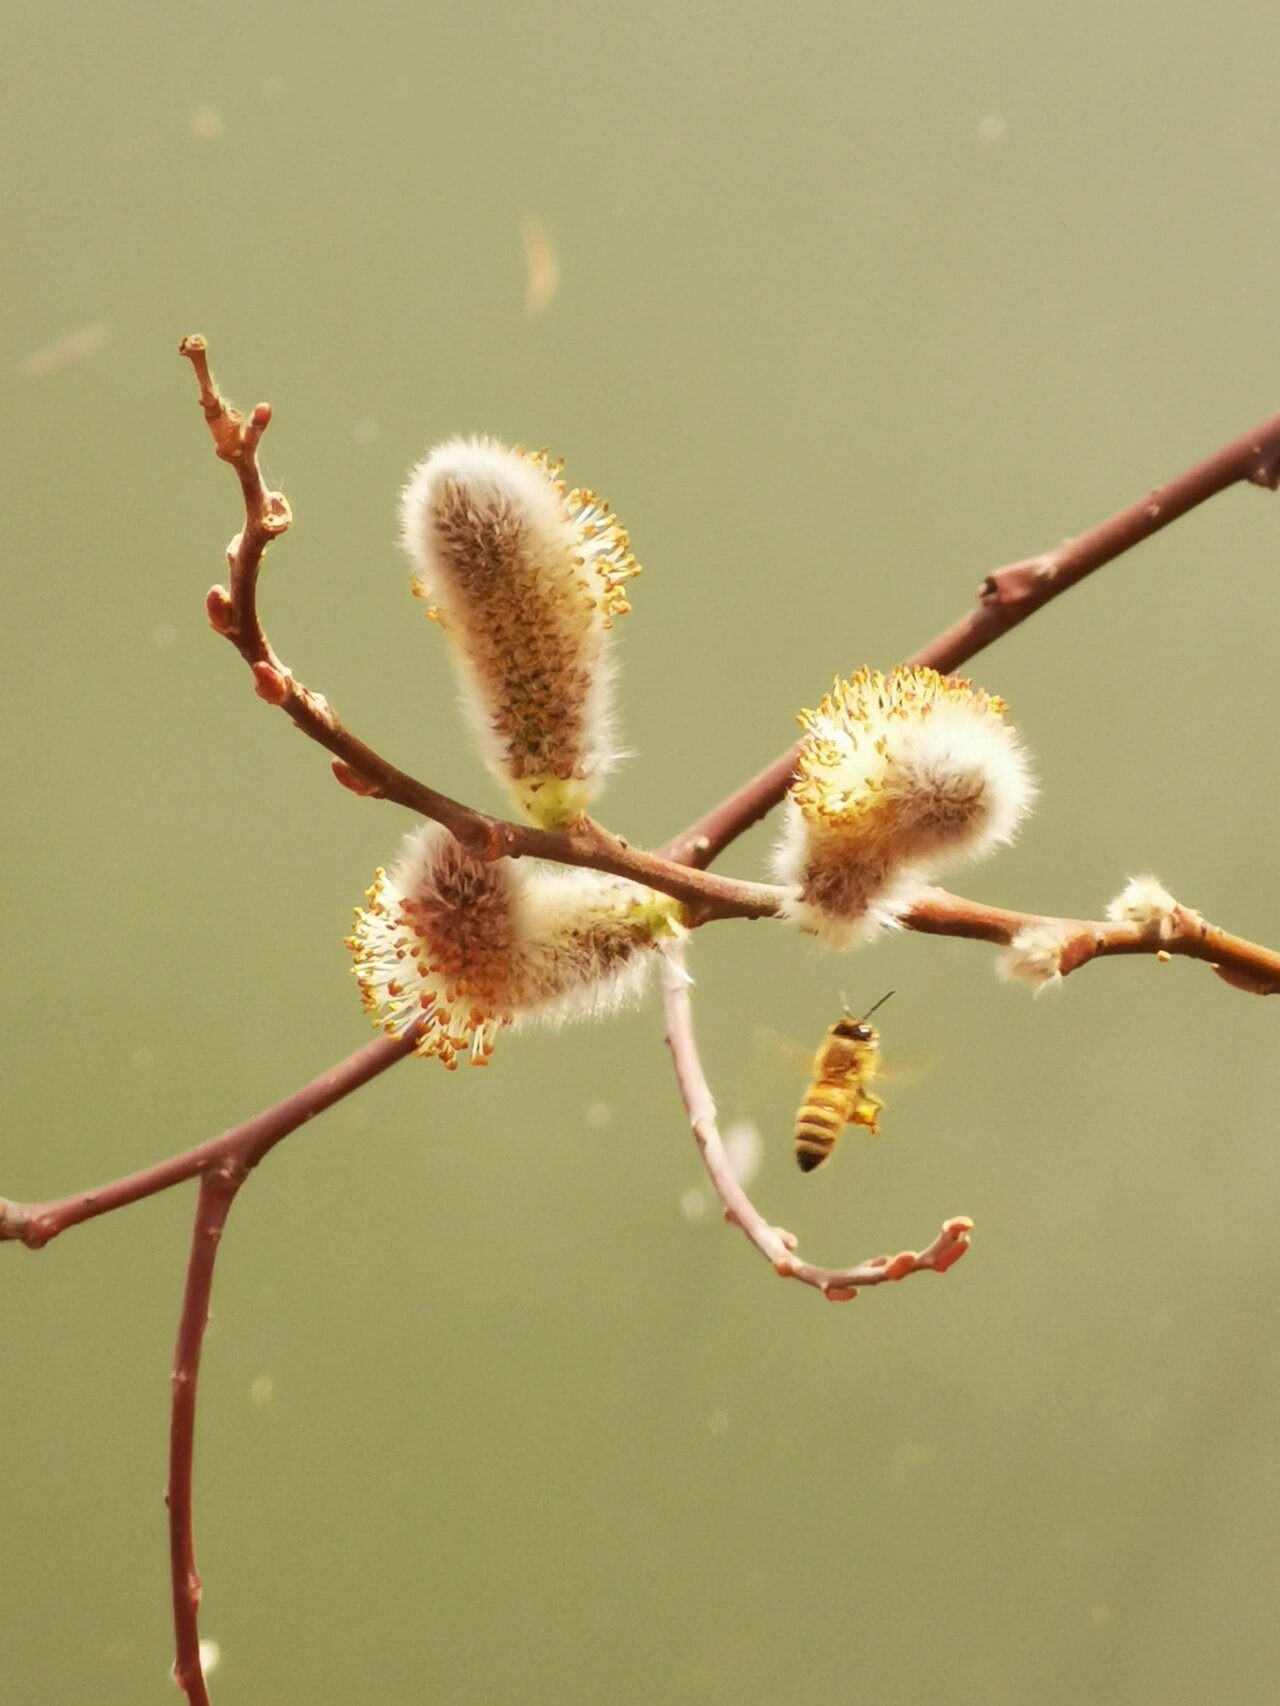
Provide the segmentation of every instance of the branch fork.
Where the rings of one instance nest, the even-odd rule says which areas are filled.
[[[725,848],[781,800],[792,780],[797,749],[793,747],[656,852],[642,852],[585,817],[567,830],[550,831],[498,820],[439,793],[392,765],[348,730],[323,696],[299,681],[271,648],[257,612],[257,582],[266,548],[292,525],[289,502],[263,482],[257,454],[273,413],[265,402],[243,415],[222,398],[210,373],[206,339],[191,335],[179,347],[196,376],[200,406],[219,457],[235,469],[244,500],[245,522],[227,550],[229,587],[214,586],[205,603],[210,626],[234,645],[252,672],[256,692],[329,753],[335,780],[357,795],[391,801],[446,826],[468,849],[486,859],[534,856],[624,876],[682,900],[691,927],[722,918],[760,918],[778,913],[782,890],[714,875],[706,869]],[[201,1590],[192,1535],[192,1485],[197,1379],[217,1251],[236,1194],[252,1169],[286,1135],[414,1051],[413,1033],[397,1041],[379,1038],[284,1101],[227,1133],[100,1188],[30,1205],[0,1200],[0,1239],[39,1249],[67,1229],[195,1177],[200,1184],[174,1363],[168,1494],[177,1681],[193,1706],[208,1706],[197,1628]],[[1275,415],[1113,517],[1051,551],[998,568],[981,582],[974,608],[906,661],[947,675],[1064,591],[1202,503],[1240,482],[1280,490],[1280,415]],[[763,1219],[738,1182],[726,1156],[693,1035],[688,979],[674,958],[664,981],[668,1044],[695,1140],[726,1214],[779,1275],[811,1286],[831,1301],[850,1301],[860,1290],[922,1272],[946,1273],[966,1252],[973,1223],[953,1216],[925,1249],[871,1257],[849,1267],[829,1270],[801,1260],[795,1236]],[[1112,954],[1181,955],[1207,961],[1224,981],[1249,993],[1280,993],[1280,954],[1218,930],[1187,908],[1174,907],[1162,926],[1049,919],[984,906],[932,889],[902,922],[911,929],[1005,944],[1033,923],[1062,933],[1061,975]]]

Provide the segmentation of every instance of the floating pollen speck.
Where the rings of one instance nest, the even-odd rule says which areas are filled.
[[[111,329],[106,322],[94,322],[81,327],[50,344],[29,354],[20,364],[19,373],[26,378],[45,377],[81,363],[100,353],[110,341]]]
[[[525,217],[522,228],[525,269],[525,314],[533,319],[544,313],[556,295],[560,279],[560,267],[557,253],[540,221],[532,217]]]
[[[195,109],[189,114],[188,125],[190,133],[196,140],[208,142],[219,140],[224,133],[225,123],[222,115],[217,109],[210,106],[202,106]]]

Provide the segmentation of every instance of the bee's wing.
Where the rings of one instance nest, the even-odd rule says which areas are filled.
[[[807,1047],[796,1040],[770,1028],[757,1027],[755,1031],[756,1055],[766,1068],[772,1068],[797,1081],[807,1080],[813,1076],[816,1050],[812,1047]]]
[[[876,1081],[877,1086],[887,1084],[897,1088],[914,1084],[937,1066],[939,1058],[939,1050],[927,1047],[895,1048],[891,1047],[886,1051],[882,1048],[877,1060]]]

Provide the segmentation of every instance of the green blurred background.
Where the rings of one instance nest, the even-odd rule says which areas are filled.
[[[352,907],[408,822],[343,792],[203,623],[203,597],[238,521],[234,480],[214,459],[177,340],[200,329],[230,395],[276,406],[266,460],[297,518],[271,560],[263,607],[282,656],[394,761],[486,807],[498,803],[463,738],[441,640],[409,598],[393,518],[403,470],[434,441],[463,429],[551,445],[614,502],[647,569],[622,638],[628,764],[601,813],[635,840],[661,840],[777,752],[836,669],[893,662],[963,611],[982,573],[1088,526],[1276,407],[1280,54],[1270,5],[840,5],[215,5],[5,7],[3,242],[4,885],[2,1192],[27,1199],[87,1186],[201,1139],[272,1102],[368,1038],[341,944]],[[197,1530],[218,1702],[751,1703],[840,1699],[1159,1703],[1271,1700],[1280,1647],[1271,1570],[1280,1518],[1275,1010],[1186,963],[1108,962],[1040,1002],[997,982],[983,946],[902,938],[849,962],[765,925],[716,927],[696,943],[698,1025],[723,1114],[763,1128],[759,1199],[821,1261],[925,1242],[946,1213],[976,1218],[975,1249],[944,1283],[926,1276],[836,1311],[770,1272],[708,1212],[652,1007],[603,1028],[507,1040],[487,1076],[404,1064],[276,1151],[235,1208],[219,1272],[199,1423]],[[1095,915],[1131,871],[1148,869],[1227,928],[1280,942],[1274,723],[1280,503],[1250,487],[1224,497],[1076,591],[979,661],[1036,753],[1044,800],[1019,846],[956,886],[1009,905]],[[1,1651],[12,1700],[138,1706],[172,1699],[164,1508],[168,1370],[194,1193],[186,1188],[73,1232],[39,1256],[3,1250]],[[754,1043],[761,1025],[813,1043],[838,1008],[895,989],[885,1046],[934,1065],[892,1096],[883,1145],[854,1141],[809,1181],[788,1153],[796,1087]],[[522,228],[539,221],[560,260],[555,299],[528,314]],[[760,875],[770,831],[757,830],[722,868]]]

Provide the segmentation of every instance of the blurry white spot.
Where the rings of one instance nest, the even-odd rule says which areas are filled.
[[[168,623],[161,623],[153,631],[153,641],[157,648],[163,649],[173,644],[177,636],[175,627]]]
[[[1095,1627],[1105,1627],[1111,1620],[1112,1614],[1109,1607],[1102,1603],[1096,1603],[1088,1609],[1088,1620]]]
[[[222,116],[215,108],[206,106],[194,109],[189,116],[188,124],[191,135],[200,141],[215,141],[221,137],[225,128]]]
[[[904,1441],[894,1446],[889,1459],[889,1475],[892,1483],[899,1485],[917,1475],[934,1461],[935,1451],[933,1446],[923,1441]]]
[[[682,1216],[691,1224],[700,1223],[707,1218],[710,1207],[705,1191],[700,1186],[691,1186],[681,1196],[680,1205]]]
[[[150,1070],[154,1062],[154,1052],[148,1047],[143,1046],[135,1049],[130,1056],[130,1063],[133,1070],[141,1072]]]
[[[759,1170],[763,1157],[763,1144],[758,1127],[752,1121],[737,1121],[727,1127],[723,1135],[723,1143],[730,1166],[739,1183],[745,1187],[750,1183]]]
[[[364,417],[356,424],[352,433],[357,444],[364,445],[374,442],[380,436],[380,424],[374,417]]]
[[[526,273],[525,312],[530,317],[537,317],[545,311],[556,294],[560,273],[558,258],[543,226],[538,220],[530,217],[523,221],[523,235]]]
[[[218,1642],[211,1639],[201,1639],[198,1644],[198,1649],[201,1668],[206,1677],[215,1670],[220,1662],[221,1650]],[[171,1679],[176,1680],[175,1673],[175,1665],[171,1664],[169,1672]]]
[[[269,1403],[274,1395],[274,1379],[270,1375],[262,1374],[257,1376],[252,1380],[249,1388],[251,1400],[255,1406],[262,1407]]]
[[[989,144],[997,143],[1003,139],[1007,130],[1007,122],[1003,115],[992,113],[984,116],[980,121],[977,128],[977,134],[980,141]]]
[[[111,331],[106,322],[95,322],[77,329],[51,344],[33,352],[22,361],[19,370],[22,376],[28,378],[44,377],[84,361],[99,353],[110,342]]]
[[[585,1117],[587,1125],[594,1130],[603,1130],[612,1123],[612,1111],[608,1103],[599,1101],[590,1105],[586,1110]]]
[[[708,1415],[706,1424],[709,1433],[715,1436],[721,1436],[726,1432],[729,1424],[729,1418],[723,1410],[715,1410]]]

